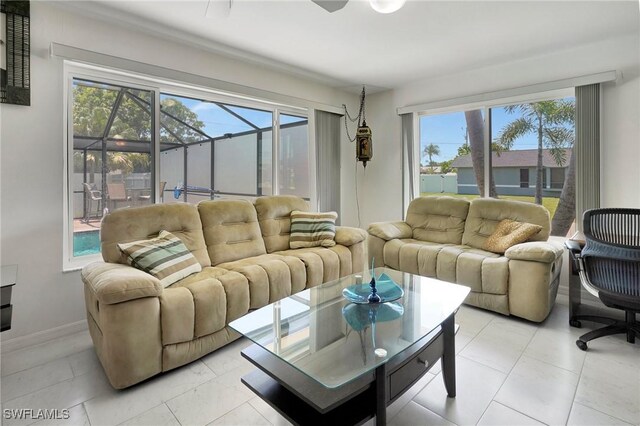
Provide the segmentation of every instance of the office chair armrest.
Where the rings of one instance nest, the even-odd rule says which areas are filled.
[[[519,260],[534,261],[544,263],[552,263],[556,261],[556,259],[562,255],[563,251],[562,247],[549,242],[528,242],[515,245],[506,250],[505,255],[509,260]]]
[[[564,245],[569,251],[575,255],[579,255],[582,251],[582,247],[580,243],[574,240],[565,240]]]

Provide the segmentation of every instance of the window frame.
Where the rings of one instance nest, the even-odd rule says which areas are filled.
[[[557,99],[568,97],[575,97],[575,87],[527,94],[502,98],[479,102],[466,103],[443,107],[434,108],[414,113],[415,121],[418,130],[414,132],[413,148],[414,150],[414,164],[411,166],[419,170],[420,152],[420,134],[422,129],[420,127],[420,117],[475,110],[481,110],[485,119],[484,140],[484,182],[490,182],[492,164],[491,163],[491,109],[526,103],[532,103]],[[490,185],[484,185],[484,190],[480,197],[485,198],[490,198]],[[419,173],[414,174],[415,180],[414,184],[419,189]],[[420,196],[419,190],[416,195]],[[404,167],[408,167],[405,162]]]
[[[272,148],[272,195],[279,195],[278,176],[280,137],[280,114],[293,115],[306,118],[308,127],[309,201],[312,209],[316,208],[317,190],[315,156],[315,126],[312,106],[304,107],[289,105],[267,99],[257,99],[240,94],[222,93],[214,88],[193,85],[177,81],[172,81],[120,70],[66,60],[63,63],[63,218],[63,259],[62,266],[63,272],[78,270],[90,263],[102,259],[101,253],[77,257],[73,255],[73,141],[69,139],[73,133],[73,79],[81,79],[151,91],[154,95],[154,111],[152,119],[154,139],[152,157],[152,169],[154,204],[160,202],[160,94],[162,93],[214,102],[229,104],[234,106],[271,111],[273,119]]]

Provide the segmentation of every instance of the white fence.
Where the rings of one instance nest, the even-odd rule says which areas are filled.
[[[420,193],[457,193],[457,174],[453,173],[447,174],[424,174],[420,175]]]

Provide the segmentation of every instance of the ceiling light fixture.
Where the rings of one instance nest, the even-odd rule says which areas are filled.
[[[371,6],[377,13],[387,14],[395,12],[401,8],[402,8],[406,1],[407,0],[369,0]]]

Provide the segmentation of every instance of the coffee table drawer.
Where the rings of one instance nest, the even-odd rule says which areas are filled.
[[[416,354],[400,367],[389,375],[389,400],[393,400],[400,394],[414,383],[435,364],[438,359],[442,357],[444,346],[442,332],[438,337],[433,340],[428,346]]]

